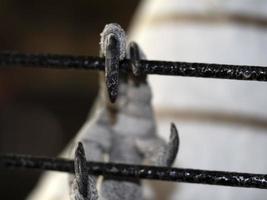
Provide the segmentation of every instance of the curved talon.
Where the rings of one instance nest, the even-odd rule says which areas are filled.
[[[139,76],[141,74],[140,69],[140,65],[139,61],[141,58],[140,49],[136,42],[130,42],[128,49],[129,58],[131,59],[132,65],[131,64],[133,74],[136,76]]]
[[[138,44],[134,42],[130,42],[127,49],[127,58],[130,59],[131,63],[132,76],[130,76],[130,80],[136,85],[138,85],[142,83],[145,83],[146,85],[147,80],[147,76],[146,74],[142,74],[142,70],[140,62],[141,59],[145,59],[146,57],[141,49],[138,45]]]
[[[81,142],[79,142],[75,152],[74,162],[75,178],[76,184],[77,182],[78,192],[85,198],[87,198],[88,194],[88,172],[86,164],[86,160],[85,153],[83,146]]]
[[[138,152],[144,156],[146,161],[148,161],[152,164],[158,166],[162,166],[171,167],[174,162],[178,153],[179,147],[179,137],[178,132],[174,124],[172,122],[171,127],[171,131],[169,139],[169,142],[167,143],[163,140],[159,138],[149,139],[141,139],[136,141],[136,145]]]
[[[178,153],[179,147],[179,137],[177,129],[174,123],[171,123],[171,131],[168,144],[167,147],[168,145],[168,155],[166,163],[167,163],[167,166],[171,166],[174,162]]]
[[[118,24],[112,23],[107,25],[106,25],[102,33],[101,34],[101,43],[100,41],[101,49],[101,54],[106,57],[105,58],[105,76],[107,89],[111,102],[115,102],[116,99],[118,94],[119,76],[119,64],[120,60],[124,59],[126,52],[125,54],[126,48],[126,36],[124,31]]]

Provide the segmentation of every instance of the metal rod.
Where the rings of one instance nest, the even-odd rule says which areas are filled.
[[[155,74],[164,75],[185,76],[194,77],[227,79],[244,80],[263,81],[267,81],[267,67],[253,66],[230,65],[220,64],[197,63],[181,62],[176,62],[158,61],[140,60],[140,73],[145,74]],[[79,56],[48,54],[30,54],[3,52],[5,53],[0,53],[0,66],[19,66],[39,68],[66,69],[102,70],[104,70],[104,58],[96,57]],[[120,70],[129,72],[131,69],[131,61],[127,59],[120,62]]]
[[[121,177],[135,179],[146,179],[168,181],[191,183],[205,184],[238,187],[245,187],[254,188],[267,189],[267,175],[263,174],[254,174],[233,172],[215,171],[204,170],[160,167],[146,166],[134,165],[93,162],[87,162],[88,170],[90,174],[98,175],[102,175],[110,177]],[[73,173],[74,171],[74,164],[72,160],[56,158],[41,157],[25,155],[6,154],[4,155],[0,155],[0,167],[5,168],[15,168],[30,169],[49,170]]]
[[[96,70],[104,70],[104,59],[99,57],[74,56],[70,55],[45,54],[32,54],[12,52],[3,52],[1,53],[0,54],[0,66],[4,67],[7,66],[17,66],[28,67],[41,68],[64,69],[75,69]]]

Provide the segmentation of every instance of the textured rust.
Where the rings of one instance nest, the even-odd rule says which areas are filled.
[[[205,184],[238,187],[258,188],[263,189],[267,189],[267,175],[263,174],[255,174],[232,172],[216,171],[193,169],[170,168],[164,167],[143,166],[137,165],[132,165],[108,163],[91,162],[87,162],[87,165],[89,174],[99,175],[103,175],[110,178],[115,177],[131,179],[145,179],[169,181],[191,183]],[[49,170],[73,173],[74,171],[74,165],[72,160],[61,159],[57,158],[39,157],[20,155],[0,155],[0,167],[5,168],[15,168],[30,169]]]
[[[267,81],[267,68],[258,66],[231,65],[204,63],[175,62],[174,62],[141,60],[139,69],[141,74],[153,74],[164,75],[185,76],[189,77],[212,78],[259,81]],[[97,57],[81,56],[60,55],[42,54],[32,54],[10,53],[6,52],[4,53],[0,53],[0,66],[8,68],[8,66],[16,66],[40,68],[65,69],[103,70],[105,69],[104,65],[105,61],[104,58]],[[120,70],[126,72],[131,71],[131,61],[127,59],[120,62]]]

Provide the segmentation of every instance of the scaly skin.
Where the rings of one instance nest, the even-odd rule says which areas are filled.
[[[179,141],[178,134],[174,125],[172,127],[170,142],[167,143],[156,135],[156,125],[151,101],[152,97],[150,87],[147,82],[146,76],[137,76],[131,75],[127,82],[121,81],[119,88],[118,100],[115,105],[116,109],[115,114],[109,115],[117,120],[112,120],[108,118],[107,110],[99,108],[100,112],[92,123],[84,128],[78,136],[76,140],[76,145],[80,140],[84,145],[87,160],[100,161],[103,154],[106,153],[109,155],[109,161],[114,162],[130,164],[142,164],[147,161],[155,165],[168,166],[172,165],[178,150]],[[119,178],[104,178],[99,195],[95,195],[96,187],[93,183],[93,179],[89,175],[88,184],[81,185],[77,184],[85,179],[83,182],[87,183],[87,177],[83,177],[78,172],[72,182],[72,200],[94,200],[98,199],[107,200],[120,200],[124,199],[131,200],[140,200],[144,199],[142,188],[141,181],[123,179]],[[136,65],[141,54],[137,48],[137,45],[134,45],[134,49],[135,63]],[[81,192],[83,187],[87,187],[86,196]],[[106,95],[101,95],[104,97],[101,102],[106,102]],[[109,36],[103,32],[101,36]],[[101,45],[105,44],[103,37]],[[111,120],[114,124],[110,125]],[[106,25],[105,29],[109,30]],[[87,176],[85,172],[84,176]]]
[[[177,154],[179,143],[178,132],[173,124],[169,143],[167,143],[156,135],[156,125],[151,100],[152,97],[150,88],[146,80],[146,76],[135,77],[133,76],[129,79],[127,93],[127,103],[119,108],[118,119],[116,123],[113,127],[112,144],[110,154],[110,162],[114,162],[132,164],[143,164],[145,160],[155,165],[168,166],[172,165]],[[101,190],[101,196],[106,200],[119,200],[123,199],[134,200],[140,200],[144,199],[141,183],[140,181],[126,180],[118,179],[112,178],[114,179],[104,179]]]
[[[117,117],[117,122],[113,125],[112,129],[107,125],[108,120],[106,121],[103,113],[98,116],[97,120],[93,120],[95,126],[85,126],[75,141],[82,141],[85,147],[86,155],[87,160],[101,161],[101,157],[105,153],[109,154],[110,157],[109,162],[117,162],[131,164],[142,164],[146,160],[150,161],[153,165],[169,166],[173,163],[178,149],[178,135],[173,126],[169,143],[167,143],[156,135],[156,129],[153,111],[151,104],[151,96],[150,87],[145,83],[140,84],[137,86],[130,82],[127,91],[127,101],[125,101],[126,96],[118,96],[122,103]],[[116,179],[104,179],[104,180],[101,186],[100,199],[111,200],[119,200],[123,199],[136,200],[143,200],[141,181],[135,181]],[[93,191],[94,189],[92,184],[88,184],[88,191]],[[125,91],[125,86],[123,86],[123,90]],[[89,198],[93,198],[89,194]],[[76,196],[81,196],[77,194]]]

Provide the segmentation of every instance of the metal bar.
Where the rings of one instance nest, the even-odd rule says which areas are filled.
[[[104,59],[99,57],[74,56],[70,55],[47,54],[30,54],[26,53],[8,52],[4,52],[0,53],[0,66],[4,67],[7,66],[17,66],[28,67],[41,68],[64,69],[75,69],[96,70],[104,70]]]
[[[267,81],[267,68],[259,66],[230,65],[220,64],[199,63],[179,62],[156,61],[142,60],[140,62],[140,73],[145,74],[171,75],[178,76],[183,76],[207,78],[234,79],[239,80]],[[102,70],[104,70],[104,58],[96,57],[79,56],[48,54],[28,54],[4,52],[5,53],[0,53],[0,66],[19,66],[39,68],[66,69]],[[120,70],[129,72],[131,69],[131,61],[127,59],[120,62]]]
[[[245,187],[254,188],[267,189],[267,175],[263,174],[254,174],[233,172],[215,171],[192,169],[171,168],[163,167],[144,166],[136,165],[92,162],[87,162],[88,170],[90,174],[98,175],[102,175],[110,177],[121,177],[135,179],[146,179],[168,181],[191,183],[205,184],[238,187]],[[72,160],[53,158],[32,156],[26,155],[5,154],[0,156],[0,167],[5,168],[15,168],[30,169],[49,170],[73,173],[74,171],[74,165]]]

